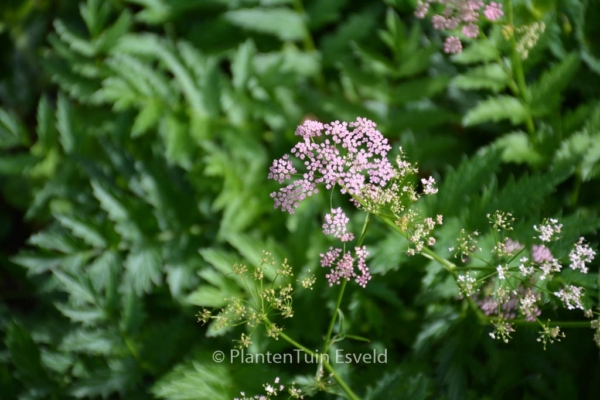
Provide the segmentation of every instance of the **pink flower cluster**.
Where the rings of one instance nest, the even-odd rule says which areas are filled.
[[[358,118],[355,122],[349,123],[336,121],[330,124],[324,124],[314,121],[306,121],[296,129],[296,134],[302,139],[290,152],[304,164],[306,171],[298,179],[271,195],[275,202],[275,208],[279,208],[292,214],[302,200],[318,192],[317,185],[324,185],[328,190],[338,185],[342,193],[357,195],[369,184],[383,186],[394,176],[393,167],[386,157],[391,147],[381,133],[377,130],[374,122],[364,118]],[[289,159],[289,155],[285,155],[282,159],[275,160],[270,169],[269,178],[281,183],[297,172]],[[325,140],[320,141],[314,140],[321,137]]]
[[[326,276],[329,282],[329,286],[333,286],[333,284],[340,284],[342,279],[351,280],[353,277],[357,284],[364,288],[371,278],[368,267],[366,265],[366,258],[369,254],[365,246],[360,247],[355,247],[355,257],[349,252],[343,253],[342,249],[330,247],[329,251],[320,255],[322,267],[332,268]],[[358,274],[355,270],[354,263],[356,257]]]
[[[483,0],[419,0],[415,12],[415,16],[419,18],[425,18],[429,10],[430,4],[437,3],[444,6],[442,13],[432,16],[432,23],[435,29],[452,31],[460,27],[463,35],[469,38],[476,38],[479,34],[479,28],[478,23],[482,9],[484,17],[491,21],[496,21],[503,15],[502,4],[491,1],[488,5],[484,5]],[[446,39],[443,50],[447,53],[458,53],[462,51],[462,45],[458,36],[450,36]]]
[[[354,122],[349,123],[336,121],[328,124],[307,120],[297,128],[296,134],[301,140],[292,148],[291,153],[304,167],[304,172],[298,172],[287,154],[272,163],[268,177],[280,183],[291,180],[288,185],[271,194],[277,208],[292,215],[300,202],[318,192],[318,186],[324,186],[328,191],[338,185],[341,193],[359,196],[378,187],[383,188],[396,174],[394,168],[387,158],[387,154],[391,147],[388,142],[376,128],[376,124],[365,118],[359,118]],[[367,252],[365,247],[354,247],[354,254],[333,247],[327,252],[321,255],[321,266],[332,269],[326,276],[331,286],[341,283],[341,279],[354,280],[363,288],[371,278],[366,262]],[[354,235],[346,229],[349,219],[339,206],[325,216],[324,233],[332,235],[344,243],[354,239]],[[423,182],[430,192],[438,190],[433,187],[433,180]]]
[[[489,294],[476,300],[484,314],[490,316],[498,316],[504,319],[512,320],[516,318],[520,309],[526,321],[534,321],[542,313],[536,304],[542,299],[540,293],[534,293],[520,284],[515,292],[513,291],[508,294],[508,297],[500,301]]]
[[[338,208],[332,209],[332,213],[325,215],[325,224],[323,224],[323,232],[326,234],[331,234],[335,237],[339,239],[343,242],[347,242],[354,239],[354,235],[347,231],[347,226],[349,219],[342,210],[339,206]]]

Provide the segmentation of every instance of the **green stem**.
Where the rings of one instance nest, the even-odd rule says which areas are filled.
[[[317,54],[317,49],[309,28],[307,23],[305,26],[305,31],[303,37],[303,44],[304,50],[308,53],[312,53]],[[293,3],[294,10],[303,17],[304,20],[307,21],[307,15],[304,8],[302,0],[294,0]],[[320,70],[315,77],[315,82],[318,87],[323,90],[325,89],[325,78]]]
[[[325,357],[322,353],[319,358],[322,362],[323,367],[332,375],[334,379],[346,394],[350,400],[356,400],[361,400],[352,390],[341,376],[337,373],[333,367],[329,362],[325,360]],[[318,353],[314,352],[302,345],[297,342],[286,334],[282,332],[278,335],[297,348],[305,352],[313,357],[319,357]],[[270,325],[272,324],[267,318],[265,321],[266,324]]]
[[[347,283],[347,279],[342,281],[336,304],[329,326],[326,336],[323,352],[325,355],[328,351],[330,346],[330,340],[337,317],[341,303]]]
[[[424,247],[420,253],[425,257],[437,261],[441,265],[449,272],[454,272],[456,269],[456,265],[435,253],[434,251],[426,247]],[[404,231],[398,226],[388,217],[378,216],[381,220],[391,227],[403,236],[408,239]]]
[[[562,328],[591,328],[591,321],[550,321],[549,324],[551,326],[558,326]],[[515,325],[530,326],[534,325],[538,325],[540,323],[537,321],[513,320],[509,322]],[[500,320],[500,317],[488,317],[488,320],[491,322]],[[542,325],[546,325],[545,321]]]
[[[530,103],[529,94],[526,83],[524,72],[520,57],[517,51],[517,46],[514,27],[514,16],[512,0],[506,0],[507,13],[508,23],[510,27],[513,27],[513,33],[510,38],[511,48],[511,55],[514,73],[516,78],[520,96],[526,105]],[[528,115],[525,122],[530,138],[531,142],[535,144],[535,126],[532,117]]]
[[[337,373],[329,362],[324,362],[323,364],[325,369],[332,374],[333,377],[342,389],[345,392],[349,399],[354,400],[360,400],[360,397],[357,396],[346,383]]]
[[[340,307],[341,303],[347,283],[347,280],[343,280],[341,285],[336,304],[329,326],[326,337],[323,352],[326,355],[328,351],[330,346],[330,340]],[[362,230],[361,235],[358,241],[357,246],[358,247],[362,246],[366,232],[367,227],[370,222],[371,218],[371,214],[367,214]]]
[[[575,185],[571,194],[570,199],[571,206],[575,206],[578,200],[581,187],[582,180],[581,175],[581,170],[579,169],[578,168],[575,174]]]
[[[453,275],[454,279],[457,280],[458,276],[457,268],[455,264],[440,256],[428,247],[424,247],[421,251],[421,255],[429,259],[433,260],[437,262],[449,272]],[[477,317],[479,321],[483,323],[487,320],[486,317],[471,297],[465,297],[465,299]],[[404,231],[401,230],[392,220],[387,217],[378,216],[380,219],[393,228],[403,236],[408,239]]]
[[[300,344],[296,341],[283,332],[280,332],[279,335],[281,337],[288,342],[297,348],[305,352],[313,357],[317,357],[318,355],[317,353]],[[272,323],[268,320],[265,321],[269,324],[272,325]]]

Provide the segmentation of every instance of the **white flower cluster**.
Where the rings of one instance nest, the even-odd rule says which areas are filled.
[[[554,235],[560,233],[563,225],[558,223],[557,219],[551,218],[543,221],[545,222],[539,227],[536,225],[534,225],[534,230],[540,233],[539,239],[545,242],[549,242],[558,238]]]

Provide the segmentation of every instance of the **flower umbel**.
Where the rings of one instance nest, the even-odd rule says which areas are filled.
[[[275,208],[279,208],[292,214],[302,200],[318,192],[317,186],[322,185],[328,190],[337,185],[342,193],[347,193],[358,196],[368,184],[383,187],[393,175],[393,169],[386,157],[391,147],[388,142],[376,128],[376,123],[364,118],[359,118],[354,122],[349,123],[336,121],[330,124],[324,124],[314,121],[305,121],[295,132],[302,139],[290,152],[303,163],[306,170],[301,177],[278,191],[271,194],[275,201]],[[284,155],[282,159],[273,161],[269,178],[284,183],[282,177],[291,177],[289,171],[295,171],[289,160],[289,155]],[[317,142],[317,137],[323,140]]]
[[[436,30],[447,31],[453,31],[460,28],[463,35],[469,38],[475,38],[479,36],[479,27],[478,23],[482,13],[485,18],[490,21],[496,21],[504,15],[502,4],[491,1],[487,6],[482,0],[419,0],[415,12],[415,17],[423,19],[427,14],[431,4],[437,3],[445,8],[442,12],[433,16],[432,21],[433,26]],[[450,36],[445,40],[444,49],[445,53],[458,53],[462,51],[462,45],[460,39],[456,36]]]

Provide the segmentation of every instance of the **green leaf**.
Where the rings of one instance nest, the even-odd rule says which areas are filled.
[[[95,50],[93,45],[91,42],[74,32],[69,28],[60,20],[55,20],[54,25],[55,29],[59,36],[61,40],[67,43],[71,49],[87,57],[93,57],[95,54]]]
[[[60,350],[67,352],[79,352],[87,354],[111,356],[116,355],[123,351],[124,345],[122,338],[114,331],[103,330],[97,329],[81,328],[69,332],[63,339],[60,346]]]
[[[86,3],[80,3],[80,13],[92,37],[98,36],[103,28],[111,10],[110,4],[97,0],[91,0]]]
[[[93,193],[96,198],[100,203],[101,207],[107,212],[110,218],[114,221],[124,220],[128,219],[129,215],[128,211],[122,203],[111,193],[106,189],[98,182],[92,179],[91,184],[93,189]]]
[[[366,338],[359,336],[347,334],[343,334],[344,337],[347,338],[359,341],[366,342],[370,342],[370,340]]]
[[[67,254],[75,252],[77,248],[72,239],[68,237],[65,233],[54,230],[47,230],[45,231],[41,231],[33,235],[28,239],[28,243],[43,249],[50,250],[55,250]]]
[[[0,149],[6,149],[29,144],[29,140],[27,132],[25,128],[19,120],[13,115],[0,108]]]
[[[483,149],[470,159],[464,159],[456,169],[448,173],[446,177],[440,185],[439,191],[438,195],[431,197],[431,201],[436,203],[435,214],[452,215],[459,215],[462,207],[472,207],[473,199],[479,197],[482,187],[489,183],[494,177],[495,171],[499,168],[501,161],[501,153],[498,148],[488,147]]]
[[[148,245],[134,250],[130,253],[125,261],[126,275],[127,280],[131,283],[135,293],[139,295],[151,292],[153,285],[160,286],[162,279],[162,259],[159,246]]]
[[[145,103],[135,119],[131,132],[132,137],[139,137],[157,125],[162,117],[162,113],[164,109],[164,105],[159,99],[149,99]]]
[[[132,20],[131,13],[127,9],[120,13],[119,17],[111,27],[103,31],[101,35],[97,39],[95,43],[96,52],[107,52],[113,48],[120,38],[128,32],[132,24]]]
[[[197,81],[190,70],[182,63],[178,54],[179,52],[166,45],[162,45],[158,47],[160,57],[164,62],[180,84],[181,90],[192,109],[196,113],[200,115],[204,115],[208,114],[204,100],[204,95],[198,86]]]
[[[57,279],[61,282],[63,286],[61,289],[70,295],[73,300],[79,302],[85,302],[91,304],[96,304],[96,297],[94,291],[89,282],[81,282],[79,279],[59,270],[54,269],[53,272]]]
[[[137,362],[131,358],[120,360],[112,358],[106,365],[98,366],[88,375],[77,380],[69,385],[67,392],[72,396],[85,399],[102,397],[104,399],[115,397],[120,397],[124,393],[128,393],[127,397],[131,399],[138,399],[146,397],[137,397],[136,388],[139,385],[143,375]]]
[[[504,150],[502,156],[504,162],[527,163],[533,166],[539,165],[543,160],[543,156],[533,148],[526,133],[519,131],[505,134],[494,143],[500,148]]]
[[[56,142],[56,137],[54,112],[52,110],[46,97],[41,97],[38,105],[37,114],[37,127],[36,131],[38,136],[38,142],[43,149],[47,150],[53,147]]]
[[[502,95],[481,101],[473,108],[469,110],[463,119],[463,125],[470,126],[492,121],[496,122],[501,120],[508,119],[515,125],[522,123],[528,118],[529,113],[525,105],[516,98]]]
[[[97,308],[93,308],[83,307],[79,308],[71,307],[67,305],[57,303],[55,306],[61,313],[74,322],[83,324],[84,325],[95,325],[100,323],[106,319],[106,313],[101,309]]]
[[[232,268],[235,263],[239,261],[233,254],[220,250],[213,248],[207,248],[199,250],[199,252],[203,259],[208,263],[217,269],[221,274],[226,275],[232,273]]]
[[[597,176],[597,169],[600,164],[600,133],[593,135],[588,134],[587,130],[572,135],[567,139],[562,141],[561,146],[557,151],[555,155],[556,161],[578,162],[580,172],[583,181],[587,181]]]
[[[0,175],[17,175],[21,176],[25,172],[36,165],[41,159],[38,157],[27,154],[3,154],[0,160]]]
[[[222,287],[216,287],[208,285],[202,285],[186,298],[186,302],[194,306],[216,308],[222,307],[228,303],[226,299],[231,297],[231,292],[224,292]],[[236,291],[232,294],[237,294],[240,292]]]
[[[18,255],[11,258],[11,261],[28,269],[28,274],[33,275],[42,274],[59,266],[64,260],[64,256],[51,255],[45,254],[21,251]]]
[[[232,77],[233,77],[232,82],[233,86],[238,90],[244,89],[252,73],[252,61],[256,53],[256,48],[252,40],[248,38],[238,49],[232,59],[231,65]]]
[[[189,133],[189,127],[187,121],[172,114],[168,114],[165,118],[162,119],[159,127],[159,131],[165,142],[166,146],[166,156],[169,161],[177,164],[187,169],[191,167],[193,154],[195,149],[195,145]]]
[[[447,76],[443,75],[439,76],[417,79],[412,79],[406,82],[402,83],[395,87],[391,95],[391,100],[393,104],[401,104],[426,98],[430,98],[436,95],[446,89],[450,78]]]
[[[194,359],[178,365],[174,369],[164,376],[151,388],[153,395],[161,399],[174,400],[210,400],[232,398],[235,396],[233,389],[235,383],[229,373],[229,369],[225,365],[221,365],[211,362],[211,354],[206,353],[195,355]],[[226,351],[225,356],[229,354]]]
[[[73,131],[71,116],[71,110],[69,102],[63,95],[59,95],[57,103],[57,128],[61,145],[66,153],[72,153],[75,149],[77,140]]]
[[[579,68],[580,64],[580,60],[579,55],[575,53],[571,53],[563,60],[551,69],[545,71],[539,80],[534,85],[530,86],[531,100],[531,107],[537,115],[547,115],[553,108],[558,107],[561,93],[568,85]]]
[[[94,226],[76,218],[65,215],[54,214],[54,217],[65,227],[71,231],[73,235],[81,239],[92,247],[103,248],[107,246],[106,240],[98,230]]]
[[[27,385],[31,385],[43,393],[47,393],[52,388],[53,384],[42,364],[39,349],[32,339],[28,331],[19,324],[15,322],[11,322],[8,326],[6,333],[5,343],[6,347],[10,353],[11,360],[15,367],[21,381]]]
[[[510,79],[504,68],[498,64],[490,64],[471,69],[466,73],[462,75],[459,75],[452,80],[452,84],[458,88],[466,90],[487,89],[498,92],[504,89],[507,85]]]
[[[246,29],[262,33],[276,36],[283,41],[290,40],[294,41],[303,39],[306,33],[306,29],[302,18],[299,14],[292,10],[287,8],[253,8],[251,9],[242,9],[229,11],[225,13],[225,18],[233,24]]]
[[[486,39],[481,39],[471,43],[462,52],[452,56],[452,61],[461,64],[472,64],[482,62],[496,61],[500,59],[500,53],[494,42]]]
[[[141,296],[136,293],[130,282],[128,282],[121,287],[121,292],[124,292],[121,297],[122,302],[121,303],[122,308],[120,324],[121,330],[130,335],[137,335],[141,329],[145,316],[142,299]]]
[[[393,75],[397,77],[409,77],[424,72],[431,64],[431,56],[436,53],[436,49],[433,45],[426,48],[420,48],[412,52],[404,52],[400,62],[400,66],[394,70]]]
[[[392,372],[387,372],[379,379],[374,387],[369,387],[364,398],[366,400],[386,400],[392,398],[396,399],[415,400],[424,400],[430,398],[432,390],[433,382],[427,376],[413,368],[410,371],[407,365],[403,365],[403,369],[397,369]]]

